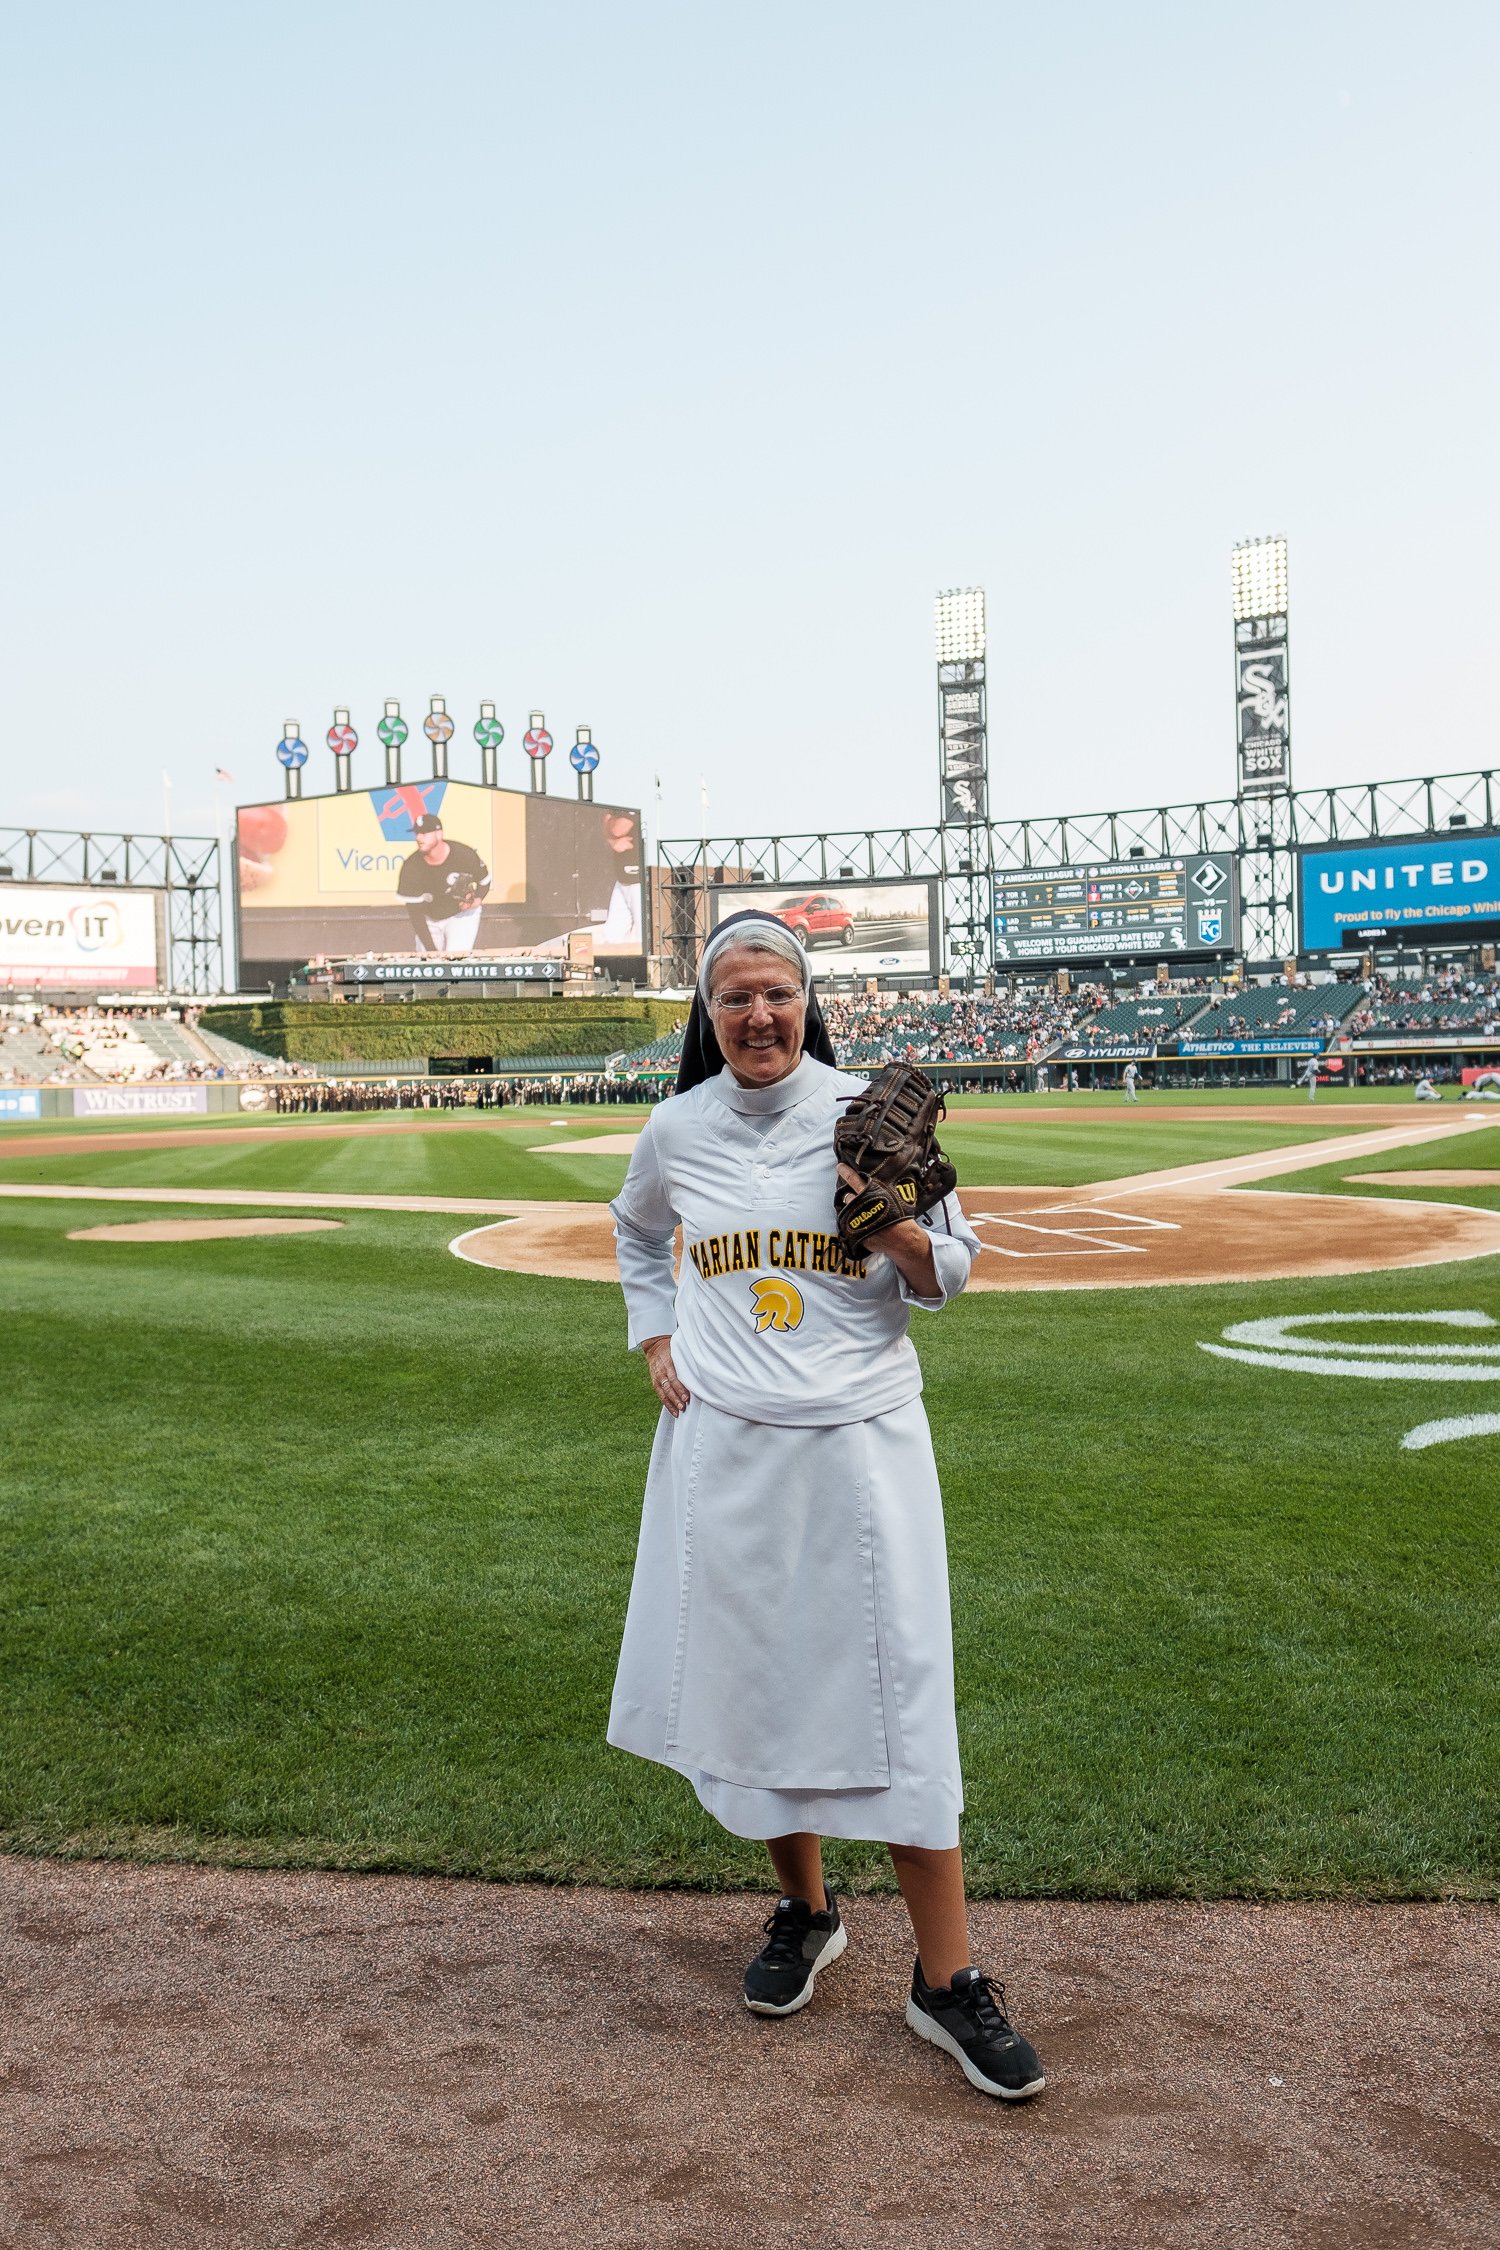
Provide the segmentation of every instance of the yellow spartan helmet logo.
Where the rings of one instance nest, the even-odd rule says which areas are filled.
[[[792,1282],[780,1276],[759,1279],[751,1284],[751,1293],[755,1308],[756,1333],[765,1333],[768,1329],[785,1331],[798,1328],[803,1316],[803,1301],[799,1290]]]

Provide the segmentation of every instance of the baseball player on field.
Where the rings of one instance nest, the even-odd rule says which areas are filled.
[[[935,1312],[964,1287],[979,1245],[951,1192],[931,1205],[835,1158],[881,1090],[838,1070],[800,945],[772,916],[735,914],[706,945],[675,1096],[651,1113],[613,1209],[631,1347],[643,1352],[661,1408],[608,1729],[612,1745],[679,1771],[726,1830],[766,1842],[781,1892],[743,1981],[746,2006],[767,2017],[797,2013],[848,1940],[820,1858],[824,1834],[888,1844],[918,1948],[905,2018],[987,2094],[1022,2101],[1045,2083],[1036,2052],[1006,2018],[1003,1990],[971,1964],[959,1831],[962,1806],[942,1503],[908,1322],[912,1306]],[[680,1224],[683,1254],[674,1286],[673,1239]]]
[[[439,817],[425,812],[413,822],[417,848],[401,865],[396,886],[410,916],[419,951],[456,956],[471,951],[476,941],[483,902],[492,882],[489,872],[478,852],[464,842],[446,840]]]
[[[1126,1103],[1137,1104],[1139,1099],[1137,1089],[1139,1071],[1133,1059],[1125,1064],[1122,1076],[1122,1080],[1124,1092],[1123,1097]]]

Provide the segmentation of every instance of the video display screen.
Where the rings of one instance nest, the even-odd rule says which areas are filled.
[[[750,909],[775,915],[800,939],[811,957],[815,973],[868,976],[931,973],[937,966],[935,950],[939,927],[931,883],[856,884],[788,889],[759,884],[718,888],[710,894],[713,927],[732,914]]]
[[[995,878],[995,957],[997,961],[1061,963],[1103,958],[1144,958],[1233,953],[1239,940],[1237,868],[1232,853],[1169,856],[997,874]]]
[[[155,991],[162,986],[163,894],[154,891],[94,886],[69,887],[6,882],[0,889],[0,986],[8,990]]]
[[[462,959],[479,952],[527,951],[565,956],[570,937],[591,936],[594,956],[624,977],[644,973],[641,821],[637,810],[436,779],[315,798],[242,806],[237,813],[238,952],[245,971],[326,957],[395,953]]]
[[[1306,952],[1326,951],[1408,935],[1453,939],[1490,934],[1500,923],[1500,836],[1485,832],[1451,831],[1443,836],[1421,836],[1390,844],[1373,842],[1303,849],[1298,860],[1300,948]]]

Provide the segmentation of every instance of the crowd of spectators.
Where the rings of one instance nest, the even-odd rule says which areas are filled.
[[[1050,985],[993,994],[878,993],[822,997],[822,1012],[840,1063],[851,1069],[869,1069],[891,1061],[930,1063],[1024,1064],[1047,1052],[1106,1002],[1102,987],[1086,983],[1064,997]],[[681,1052],[682,1028],[629,1052],[621,1066],[627,1070],[674,1069]]]
[[[986,993],[861,993],[824,996],[823,1012],[841,1064],[865,1072],[891,1060],[943,1066],[945,1081],[954,1086],[953,1066],[979,1065],[987,1074],[963,1084],[1024,1087],[1028,1069],[1049,1056],[1066,1065],[1187,1037],[1217,1040],[1272,1038],[1294,1032],[1322,1037],[1412,1034],[1414,1039],[1469,1033],[1500,1039],[1500,975],[1452,963],[1419,978],[1377,977],[1365,986],[1299,983],[1237,987],[1180,977],[1163,986],[1144,981],[1128,995],[1088,981],[1061,995],[1052,980]],[[0,1084],[158,1083],[216,1079],[265,1083],[271,1107],[293,1113],[334,1109],[496,1107],[505,1104],[652,1102],[669,1090],[681,1052],[682,1025],[606,1064],[551,1068],[552,1057],[517,1058],[523,1076],[462,1078],[419,1075],[357,1079],[263,1055],[199,1028],[196,1010],[13,1003],[0,1008]]]
[[[847,1068],[864,1068],[890,1062],[1028,1062],[1047,1051],[1105,1003],[1107,996],[1101,987],[1085,983],[1064,997],[1052,986],[990,995],[866,994],[824,999],[823,1011],[836,1052]]]
[[[513,1106],[554,1106],[571,1103],[612,1105],[654,1103],[670,1092],[670,1082],[630,1077],[608,1078],[596,1074],[526,1078],[447,1077],[434,1079],[364,1080],[325,1078],[277,1085],[269,1091],[269,1107],[281,1114],[311,1114],[399,1109],[444,1110],[490,1110]]]
[[[62,1085],[96,1083],[135,1085],[237,1079],[269,1079],[300,1075],[304,1067],[234,1048],[197,1031],[197,1010],[136,1009],[95,1005],[57,1006],[45,1003],[18,1003],[0,1012],[0,1082]]]
[[[1380,975],[1366,985],[1364,1000],[1347,1027],[1353,1036],[1476,1032],[1489,1037],[1500,1037],[1500,974],[1467,972],[1460,964],[1448,964],[1429,979],[1395,979]]]

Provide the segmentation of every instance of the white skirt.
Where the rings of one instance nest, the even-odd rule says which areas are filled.
[[[677,1421],[663,1413],[652,1450],[637,1559],[607,1734],[611,1744],[684,1773],[706,1809],[731,1833],[758,1840],[799,1831],[936,1848],[956,1846],[962,1797],[954,1707],[950,1607],[941,1501],[926,1418],[919,1397],[875,1419],[829,1427],[781,1427],[726,1415],[696,1397]]]

